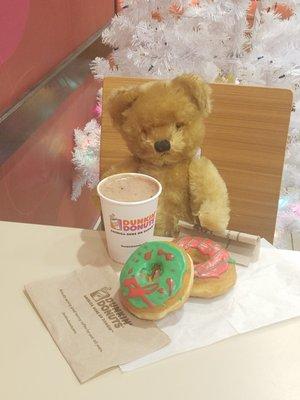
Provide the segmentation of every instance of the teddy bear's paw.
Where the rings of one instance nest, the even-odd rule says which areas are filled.
[[[227,227],[229,219],[229,213],[228,209],[222,208],[216,207],[218,206],[212,204],[204,203],[201,208],[198,216],[201,227],[213,232],[220,233],[224,233]]]
[[[224,233],[226,228],[225,228],[224,224],[220,221],[216,220],[214,216],[208,215],[202,215],[199,217],[201,228],[205,231],[219,233]]]

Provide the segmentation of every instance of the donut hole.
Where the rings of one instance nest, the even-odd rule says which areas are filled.
[[[204,263],[209,260],[210,257],[199,252],[199,250],[191,248],[187,250],[188,253],[191,257],[194,263],[197,264]]]
[[[149,276],[148,274],[148,279],[151,283],[152,282],[156,280],[159,279],[159,278],[162,273],[162,266],[159,264],[154,264],[151,266],[151,270]]]

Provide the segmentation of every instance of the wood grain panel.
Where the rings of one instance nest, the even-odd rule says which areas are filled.
[[[207,131],[203,147],[203,154],[214,162],[227,184],[231,203],[231,215],[230,228],[236,230],[260,235],[272,242],[274,234],[285,149],[292,102],[292,92],[285,89],[216,84],[212,84],[213,94],[213,111],[206,123]],[[113,89],[139,84],[149,80],[141,78],[109,77],[104,80],[103,94],[104,98],[102,122],[101,171],[105,170],[111,165],[124,159],[129,153],[123,140],[112,124],[106,108],[107,99]]]

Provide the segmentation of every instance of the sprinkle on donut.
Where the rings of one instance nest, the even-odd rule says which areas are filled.
[[[148,319],[158,319],[165,315],[170,311],[179,307],[184,302],[188,295],[192,285],[193,279],[193,268],[192,261],[185,251],[173,243],[154,241],[146,243],[138,248],[129,258],[122,269],[120,277],[121,299],[126,308],[138,317]]]
[[[176,242],[178,245],[186,250],[188,254],[192,257],[194,265],[194,282],[189,296],[204,298],[208,299],[225,294],[235,284],[237,276],[234,260],[230,258],[229,252],[217,243],[209,239],[201,237],[187,237],[180,238]]]
[[[176,241],[176,243],[187,251],[191,249],[195,249],[202,255],[208,257],[208,260],[204,262],[194,264],[194,274],[196,278],[207,278],[211,277],[218,278],[225,272],[228,270],[231,261],[229,252],[217,243],[209,239],[200,237],[194,237],[186,236]]]

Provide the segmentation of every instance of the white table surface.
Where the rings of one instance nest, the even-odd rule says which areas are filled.
[[[204,348],[173,357],[129,373],[122,373],[116,368],[104,373],[81,386],[23,292],[24,284],[32,281],[70,272],[76,268],[88,265],[99,265],[101,258],[98,248],[99,232],[76,229],[13,223],[0,222],[0,322],[0,400],[73,400],[118,399],[172,399],[239,400],[300,400],[300,318],[291,320],[242,335],[237,336]],[[286,257],[300,259],[299,255],[286,251]]]

